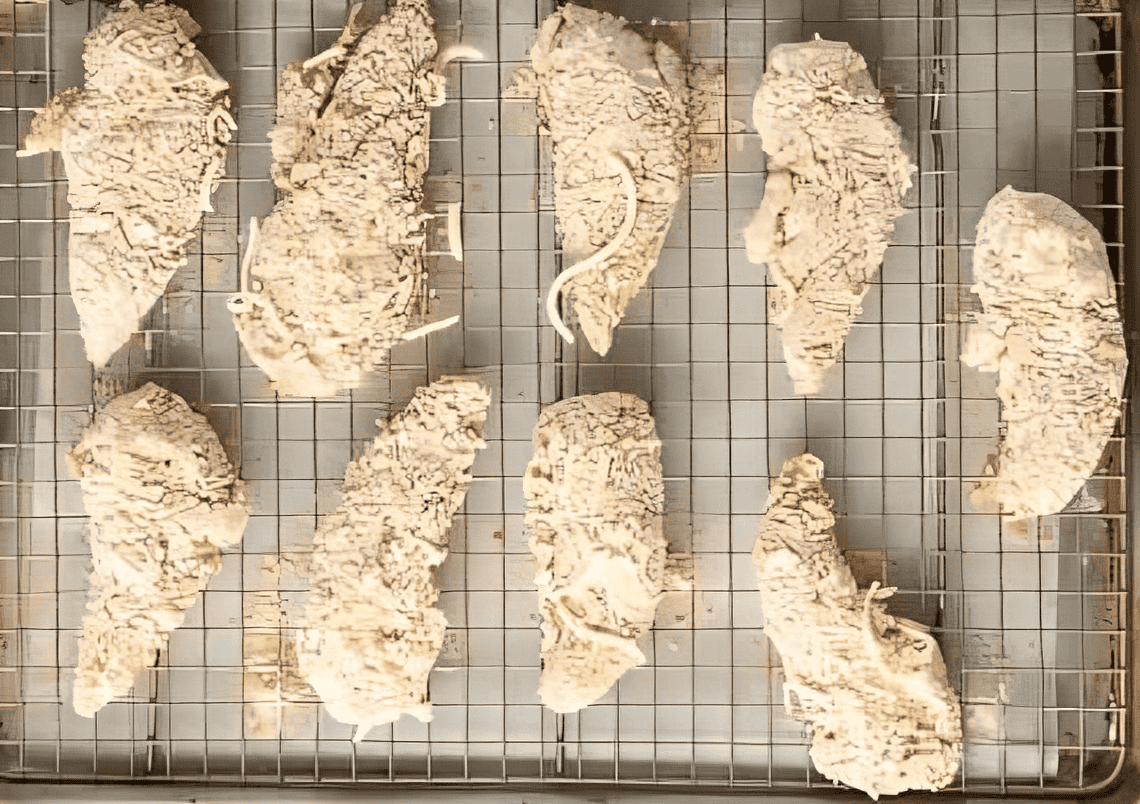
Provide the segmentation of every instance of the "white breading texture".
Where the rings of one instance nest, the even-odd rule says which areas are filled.
[[[636,642],[653,624],[655,609],[667,590],[678,585],[676,561],[669,556],[663,530],[664,489],[660,459],[661,446],[647,404],[633,394],[611,393],[573,397],[545,408],[534,430],[535,453],[523,480],[531,549],[536,559],[543,635],[542,646],[543,671],[538,695],[555,712],[573,712],[596,701],[629,669],[646,661]]]
[[[767,157],[767,176],[762,203],[744,234],[750,261],[767,264],[774,286],[770,298],[772,322],[779,327],[786,362],[796,393],[811,396],[820,391],[827,373],[840,356],[849,331],[883,258],[915,169],[903,149],[902,136],[868,74],[863,58],[845,43],[817,40],[776,46],[769,54],[764,80],[754,100],[753,118]]]
[[[967,334],[961,361],[1000,376],[997,391],[1006,428],[996,453],[991,455],[971,500],[982,509],[1000,506],[1015,519],[1059,513],[1078,493],[1098,465],[1119,418],[1127,364],[1122,322],[1117,306],[1115,283],[1102,237],[1077,211],[1050,195],[1018,192],[1008,186],[991,199],[979,224],[973,262],[975,290],[984,308]]]
[[[460,377],[446,377],[418,390],[406,408],[381,426],[381,432],[345,473],[344,497],[335,511],[323,519],[315,537],[309,574],[311,588],[297,650],[300,671],[321,698],[328,712],[340,722],[357,725],[355,740],[360,741],[370,729],[409,714],[425,722],[431,719],[427,680],[443,644],[447,619],[435,605],[438,595],[432,572],[446,558],[451,520],[465,499],[476,451],[484,447],[483,433],[491,393],[480,383]]]
[[[536,87],[540,118],[553,140],[555,209],[564,253],[573,261],[589,261],[567,281],[565,290],[587,341],[597,354],[606,355],[625,310],[644,285],[656,264],[680,194],[681,182],[688,169],[690,128],[687,79],[681,58],[664,43],[647,40],[620,17],[572,4],[563,5],[544,21],[531,54],[531,66],[520,75],[520,83]]]
[[[808,723],[812,731],[810,754],[817,769],[826,777],[864,791],[875,798],[911,790],[940,790],[955,780],[962,750],[961,710],[936,641],[922,624],[888,615],[884,601],[896,590],[873,584],[869,590],[860,590],[837,544],[833,503],[823,486],[823,462],[806,453],[785,462],[781,475],[774,479],[754,550],[767,636],[778,651],[783,665],[785,705],[791,715]]]
[[[309,60],[291,62],[279,76],[276,126],[272,129],[273,176],[281,197],[261,224],[255,223],[243,262],[243,290],[228,303],[240,341],[279,393],[290,395],[325,396],[361,386],[374,367],[387,361],[389,351],[416,327],[426,307],[424,178],[428,168],[430,108],[444,102],[444,79],[437,69],[437,46],[427,0],[400,0],[389,4],[389,13],[370,23],[355,11],[334,46]]]
[[[222,550],[239,543],[248,517],[243,486],[210,424],[177,395],[150,382],[136,391],[118,396],[100,411],[68,457],[69,470],[79,479],[89,520],[93,569],[87,615],[83,619],[73,697],[75,712],[90,717],[112,699],[127,695],[139,671],[154,664],[157,652],[166,646],[169,633],[182,624],[185,613],[222,565]]]

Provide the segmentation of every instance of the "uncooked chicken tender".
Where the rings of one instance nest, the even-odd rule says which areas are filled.
[[[838,360],[848,333],[887,248],[915,167],[904,152],[900,128],[892,119],[868,73],[863,58],[846,43],[820,40],[775,46],[770,53],[764,79],[754,101],[753,118],[768,159],[763,201],[745,232],[748,257],[753,263],[766,263],[775,287],[770,290],[772,321],[780,328],[785,360],[797,394],[814,395],[821,390],[826,373]]]
[[[539,693],[544,704],[558,713],[574,712],[598,700],[627,670],[646,661],[635,641],[651,627],[657,605],[667,591],[683,585],[683,563],[668,554],[663,531],[664,490],[660,460],[661,446],[647,404],[634,395],[614,392],[569,398],[544,409],[534,430],[535,453],[523,479],[530,547],[537,560],[536,582],[541,600],[543,665]]]
[[[568,3],[545,20],[531,54],[531,69],[520,74],[520,84],[537,84],[539,116],[552,135],[555,185],[555,208],[565,256],[582,262],[560,274],[551,290],[547,308],[553,323],[568,341],[575,340],[558,315],[557,297],[564,284],[588,344],[601,356],[609,352],[614,330],[654,268],[673,216],[690,152],[687,77],[678,55],[664,43],[649,41],[629,27],[624,19]]]
[[[210,424],[177,395],[150,382],[136,391],[118,396],[99,412],[67,459],[72,474],[79,478],[90,523],[90,540],[94,569],[87,615],[83,619],[73,696],[75,712],[89,718],[114,698],[128,694],[138,672],[153,665],[170,632],[182,625],[184,614],[222,565],[222,550],[239,542],[248,518],[243,485]]]
[[[387,15],[369,25],[357,6],[335,45],[307,61],[290,63],[279,77],[277,121],[272,133],[273,177],[282,197],[259,227],[254,221],[242,266],[243,289],[229,304],[241,342],[281,394],[326,396],[359,386],[396,343],[414,336],[411,330],[426,306],[424,180],[429,156],[429,108],[444,103],[444,81],[427,0],[394,0]]]
[[[896,590],[875,584],[861,592],[836,542],[833,502],[822,486],[824,467],[819,458],[806,454],[786,461],[779,477],[774,480],[754,551],[767,635],[783,662],[785,707],[793,717],[807,722],[813,731],[810,754],[817,769],[827,778],[867,792],[874,799],[911,790],[941,790],[955,779],[962,748],[961,711],[937,643],[922,624],[889,615],[883,602]]]
[[[86,86],[61,90],[35,117],[20,155],[59,150],[67,173],[70,230],[68,248],[70,289],[88,359],[101,368],[129,338],[177,270],[186,264],[185,250],[204,211],[211,211],[210,195],[224,173],[225,149],[236,127],[228,111],[228,85],[190,41],[202,30],[185,10],[158,0],[141,9],[131,0],[125,0],[85,38]]]
[[[979,224],[973,261],[974,291],[980,296],[984,310],[968,333],[962,353],[963,363],[999,374],[998,394],[1006,430],[996,453],[989,460],[972,500],[983,508],[998,504],[1015,519],[1053,514],[1066,507],[1098,465],[1120,414],[1127,359],[1113,276],[1102,237],[1086,219],[1062,201],[1046,194],[1018,192],[1008,186],[991,199]]]
[[[446,376],[417,392],[404,410],[382,425],[380,434],[346,470],[343,501],[321,524],[315,538],[310,570],[311,589],[297,651],[300,670],[337,721],[357,726],[354,739],[360,742],[372,727],[389,723],[408,713],[423,722],[432,720],[427,679],[442,647],[447,623],[443,612],[434,606],[438,596],[432,572],[446,558],[451,520],[465,498],[477,449],[484,447],[483,431],[490,399],[490,391],[474,380]]]

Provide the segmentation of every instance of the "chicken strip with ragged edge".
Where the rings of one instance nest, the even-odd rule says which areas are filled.
[[[667,591],[686,587],[686,562],[668,552],[663,526],[664,487],[660,459],[661,445],[647,404],[635,395],[611,392],[575,397],[550,405],[542,412],[534,431],[535,452],[523,480],[530,546],[537,563],[536,583],[539,591],[542,619],[542,671],[539,694],[544,704],[558,713],[574,712],[597,701],[629,669],[646,661],[635,641],[651,628],[657,606]]]
[[[290,63],[279,77],[277,121],[272,133],[273,177],[282,197],[259,227],[255,219],[242,265],[242,291],[228,302],[242,344],[281,394],[323,396],[359,386],[396,344],[436,328],[433,324],[413,331],[413,326],[426,309],[424,177],[428,168],[430,108],[444,103],[444,77],[439,71],[449,58],[474,53],[462,47],[439,56],[427,0],[394,0],[386,15],[370,23],[357,5],[336,44],[309,60]]]
[[[76,712],[88,718],[113,699],[128,694],[138,672],[154,664],[158,651],[166,645],[169,633],[182,624],[185,613],[222,565],[222,550],[239,542],[248,518],[243,485],[210,424],[177,395],[150,382],[134,392],[119,395],[100,410],[67,460],[72,474],[79,478],[90,523],[90,541],[94,567],[88,611],[82,623],[73,699]]]
[[[783,663],[785,707],[793,717],[807,722],[813,731],[810,754],[817,769],[827,778],[867,792],[873,798],[914,790],[940,790],[954,781],[963,747],[960,704],[948,681],[946,667],[935,639],[922,624],[889,615],[883,602],[896,590],[875,584],[861,592],[837,544],[832,500],[822,486],[824,467],[819,459],[806,453],[785,462],[780,476],[774,479],[753,554],[757,566],[766,633]]]
[[[531,66],[519,72],[519,90],[537,89],[539,117],[553,138],[555,208],[564,254],[578,263],[560,274],[548,294],[547,310],[552,322],[567,341],[575,341],[559,314],[558,297],[564,286],[585,337],[595,352],[604,356],[611,346],[614,330],[655,267],[678,200],[689,157],[689,128],[687,76],[680,58],[667,44],[647,40],[620,17],[567,3],[545,20],[531,54]]]
[[[797,394],[814,395],[820,391],[827,371],[838,361],[848,333],[882,261],[894,229],[894,220],[905,212],[902,203],[915,169],[903,149],[901,130],[891,117],[868,73],[864,59],[845,43],[820,40],[775,46],[770,53],[763,81],[754,101],[753,118],[769,161],[762,203],[744,234],[750,261],[767,264],[774,286],[770,291],[771,320],[780,328],[785,360]]]
[[[328,712],[340,722],[357,726],[354,739],[360,742],[372,727],[389,723],[408,713],[423,722],[432,720],[427,680],[443,644],[447,619],[435,605],[438,595],[432,572],[446,558],[451,520],[465,499],[477,448],[484,448],[483,432],[491,393],[478,382],[460,377],[446,377],[418,390],[404,411],[381,425],[381,432],[346,472],[343,501],[321,524],[316,536],[309,570],[311,590],[297,649],[300,672],[320,696]]]
[[[1100,461],[1120,414],[1127,362],[1122,322],[1117,306],[1115,283],[1102,237],[1091,223],[1059,199],[1045,194],[1020,192],[1007,187],[992,198],[979,222],[973,260],[974,292],[981,296],[983,311],[968,332],[961,356],[964,364],[999,373],[998,395],[1006,428],[996,453],[991,456],[971,500],[984,509],[999,504],[1016,519],[1058,513],[1078,494]]]
[[[125,0],[85,38],[86,87],[62,89],[33,119],[20,156],[55,150],[61,153],[68,177],[69,222],[68,261],[70,288],[88,358],[101,368],[138,328],[141,319],[162,294],[176,271],[187,263],[185,252],[203,213],[211,210],[210,195],[224,174],[225,148],[236,126],[229,112],[228,85],[190,41],[202,30],[185,10],[158,0],[141,8],[131,0]]]

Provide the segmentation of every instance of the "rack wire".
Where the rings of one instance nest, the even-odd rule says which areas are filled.
[[[859,580],[900,587],[889,609],[934,627],[963,703],[966,749],[957,788],[965,792],[1091,791],[1111,781],[1122,758],[1127,582],[1123,431],[1112,442],[1080,509],[1040,520],[1029,535],[970,507],[969,488],[999,434],[994,378],[959,365],[961,328],[978,305],[969,290],[973,229],[988,198],[1004,185],[1049,192],[1078,207],[1104,234],[1119,279],[1123,244],[1120,14],[1108,0],[616,0],[595,5],[639,21],[686,52],[702,102],[696,121],[693,173],[650,286],[633,304],[606,359],[559,341],[540,305],[561,264],[554,219],[549,141],[537,132],[533,101],[501,99],[551,0],[440,0],[435,8],[441,42],[474,45],[485,60],[449,66],[449,102],[433,113],[429,197],[436,210],[462,202],[465,258],[457,263],[431,232],[438,315],[463,314],[463,325],[400,347],[367,388],[334,399],[278,399],[238,344],[224,301],[238,286],[237,268],[249,221],[272,207],[268,139],[278,70],[331,44],[347,16],[345,0],[196,0],[184,4],[205,29],[198,45],[230,83],[239,128],[222,183],[190,259],[115,368],[131,384],[153,380],[181,394],[207,415],[253,491],[254,512],[245,536],[129,699],[109,704],[92,721],[73,714],[70,693],[90,563],[81,495],[61,460],[90,418],[93,380],[67,289],[65,171],[53,155],[14,159],[33,112],[57,89],[82,83],[81,38],[103,12],[101,5],[0,1],[0,759],[0,777],[12,779],[144,779],[257,783],[510,782],[657,783],[798,789],[830,786],[808,761],[805,728],[783,710],[779,659],[768,643],[750,555],[771,474],[805,448],[826,461],[842,544]],[[356,744],[289,672],[289,621],[306,589],[291,562],[304,553],[320,516],[336,506],[345,464],[375,432],[374,421],[405,404],[417,385],[454,370],[481,374],[495,389],[487,442],[439,579],[449,638],[431,681],[434,721],[425,725],[406,718]],[[889,98],[919,167],[917,185],[840,363],[817,399],[794,395],[767,312],[767,273],[747,261],[740,233],[762,196],[765,162],[749,111],[770,47],[815,35],[852,42]],[[540,707],[538,607],[524,529],[521,479],[540,407],[568,395],[623,390],[650,400],[663,442],[669,542],[694,556],[695,592],[670,595],[641,646],[648,658],[594,707],[562,717]]]

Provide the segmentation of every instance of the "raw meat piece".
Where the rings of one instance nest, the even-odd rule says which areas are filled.
[[[433,569],[443,562],[448,550],[448,534],[453,517],[465,498],[476,450],[484,447],[483,432],[491,393],[480,383],[460,377],[446,377],[418,390],[404,411],[381,425],[381,432],[346,472],[344,498],[334,513],[324,518],[316,535],[310,571],[311,593],[297,650],[301,673],[321,697],[329,713],[340,722],[357,725],[354,739],[360,741],[372,727],[392,722],[407,713],[426,723],[431,717],[427,679],[443,644],[446,625],[444,614],[434,605],[439,593],[433,581]]]
[[[185,250],[204,211],[212,211],[209,197],[224,172],[225,149],[236,126],[229,113],[228,86],[191,42],[201,29],[185,10],[158,0],[141,9],[131,0],[126,0],[85,38],[86,87],[61,90],[34,118],[21,155],[60,150],[67,173],[70,228],[68,249],[70,285],[88,358],[100,368],[129,337],[178,269],[186,264]]]
[[[627,670],[643,663],[646,658],[634,642],[652,626],[656,607],[667,591],[684,586],[682,562],[668,555],[663,530],[663,485],[659,443],[647,404],[634,395],[614,392],[570,398],[549,406],[542,412],[534,431],[535,454],[523,479],[530,547],[537,560],[536,582],[541,599],[543,670],[538,693],[546,706],[559,713],[575,712],[599,699]]]
[[[996,454],[991,456],[972,499],[981,508],[998,503],[1016,519],[1058,513],[1077,495],[1099,462],[1120,414],[1127,359],[1113,276],[1103,240],[1095,228],[1072,208],[1050,195],[1020,192],[1007,187],[991,199],[979,224],[974,255],[974,290],[981,298],[984,311],[967,334],[961,361],[982,370],[999,372],[998,395],[1002,403],[1001,416],[1008,426]]]
[[[67,459],[71,471],[79,479],[90,520],[90,539],[94,567],[88,613],[84,618],[73,694],[75,712],[89,718],[108,702],[129,692],[139,671],[154,664],[157,652],[165,646],[170,632],[182,625],[184,614],[222,565],[221,550],[239,542],[248,517],[243,486],[210,424],[177,395],[150,382],[136,391],[118,396],[99,412]]]
[[[753,117],[768,159],[764,199],[744,234],[750,261],[767,264],[775,287],[770,292],[772,319],[780,329],[785,359],[797,394],[818,394],[826,373],[838,360],[847,334],[883,258],[915,169],[904,152],[900,128],[891,118],[866,69],[865,60],[845,43],[818,40],[777,46],[770,52],[764,80],[754,100]]]
[[[678,201],[682,178],[688,168],[689,124],[686,74],[677,53],[661,42],[653,43],[631,29],[622,18],[567,3],[547,18],[531,51],[532,68],[519,73],[520,87],[537,86],[540,118],[553,137],[556,212],[565,255],[581,262],[558,276],[548,295],[547,310],[553,324],[568,342],[575,340],[558,315],[557,297],[565,284],[583,333],[593,349],[602,356],[609,350],[614,329],[654,268]]]
[[[939,790],[953,782],[962,750],[961,712],[936,641],[920,623],[888,615],[883,601],[896,590],[875,584],[861,592],[836,543],[833,502],[822,486],[823,462],[807,453],[787,461],[773,484],[753,554],[758,570],[762,604],[766,618],[765,631],[783,662],[785,706],[791,715],[808,723],[813,731],[810,754],[817,769],[828,778],[867,792],[873,799],[910,790]]]
[[[409,332],[425,307],[424,221],[429,217],[422,209],[424,176],[428,165],[430,108],[444,103],[444,77],[438,72],[447,56],[439,58],[427,0],[393,0],[386,15],[373,24],[363,23],[358,4],[334,47],[306,61],[292,62],[279,77],[277,123],[272,133],[273,177],[282,197],[259,228],[254,220],[242,268],[242,290],[229,304],[242,343],[281,394],[324,396],[360,386],[366,374],[400,341],[424,334],[435,326]]]

